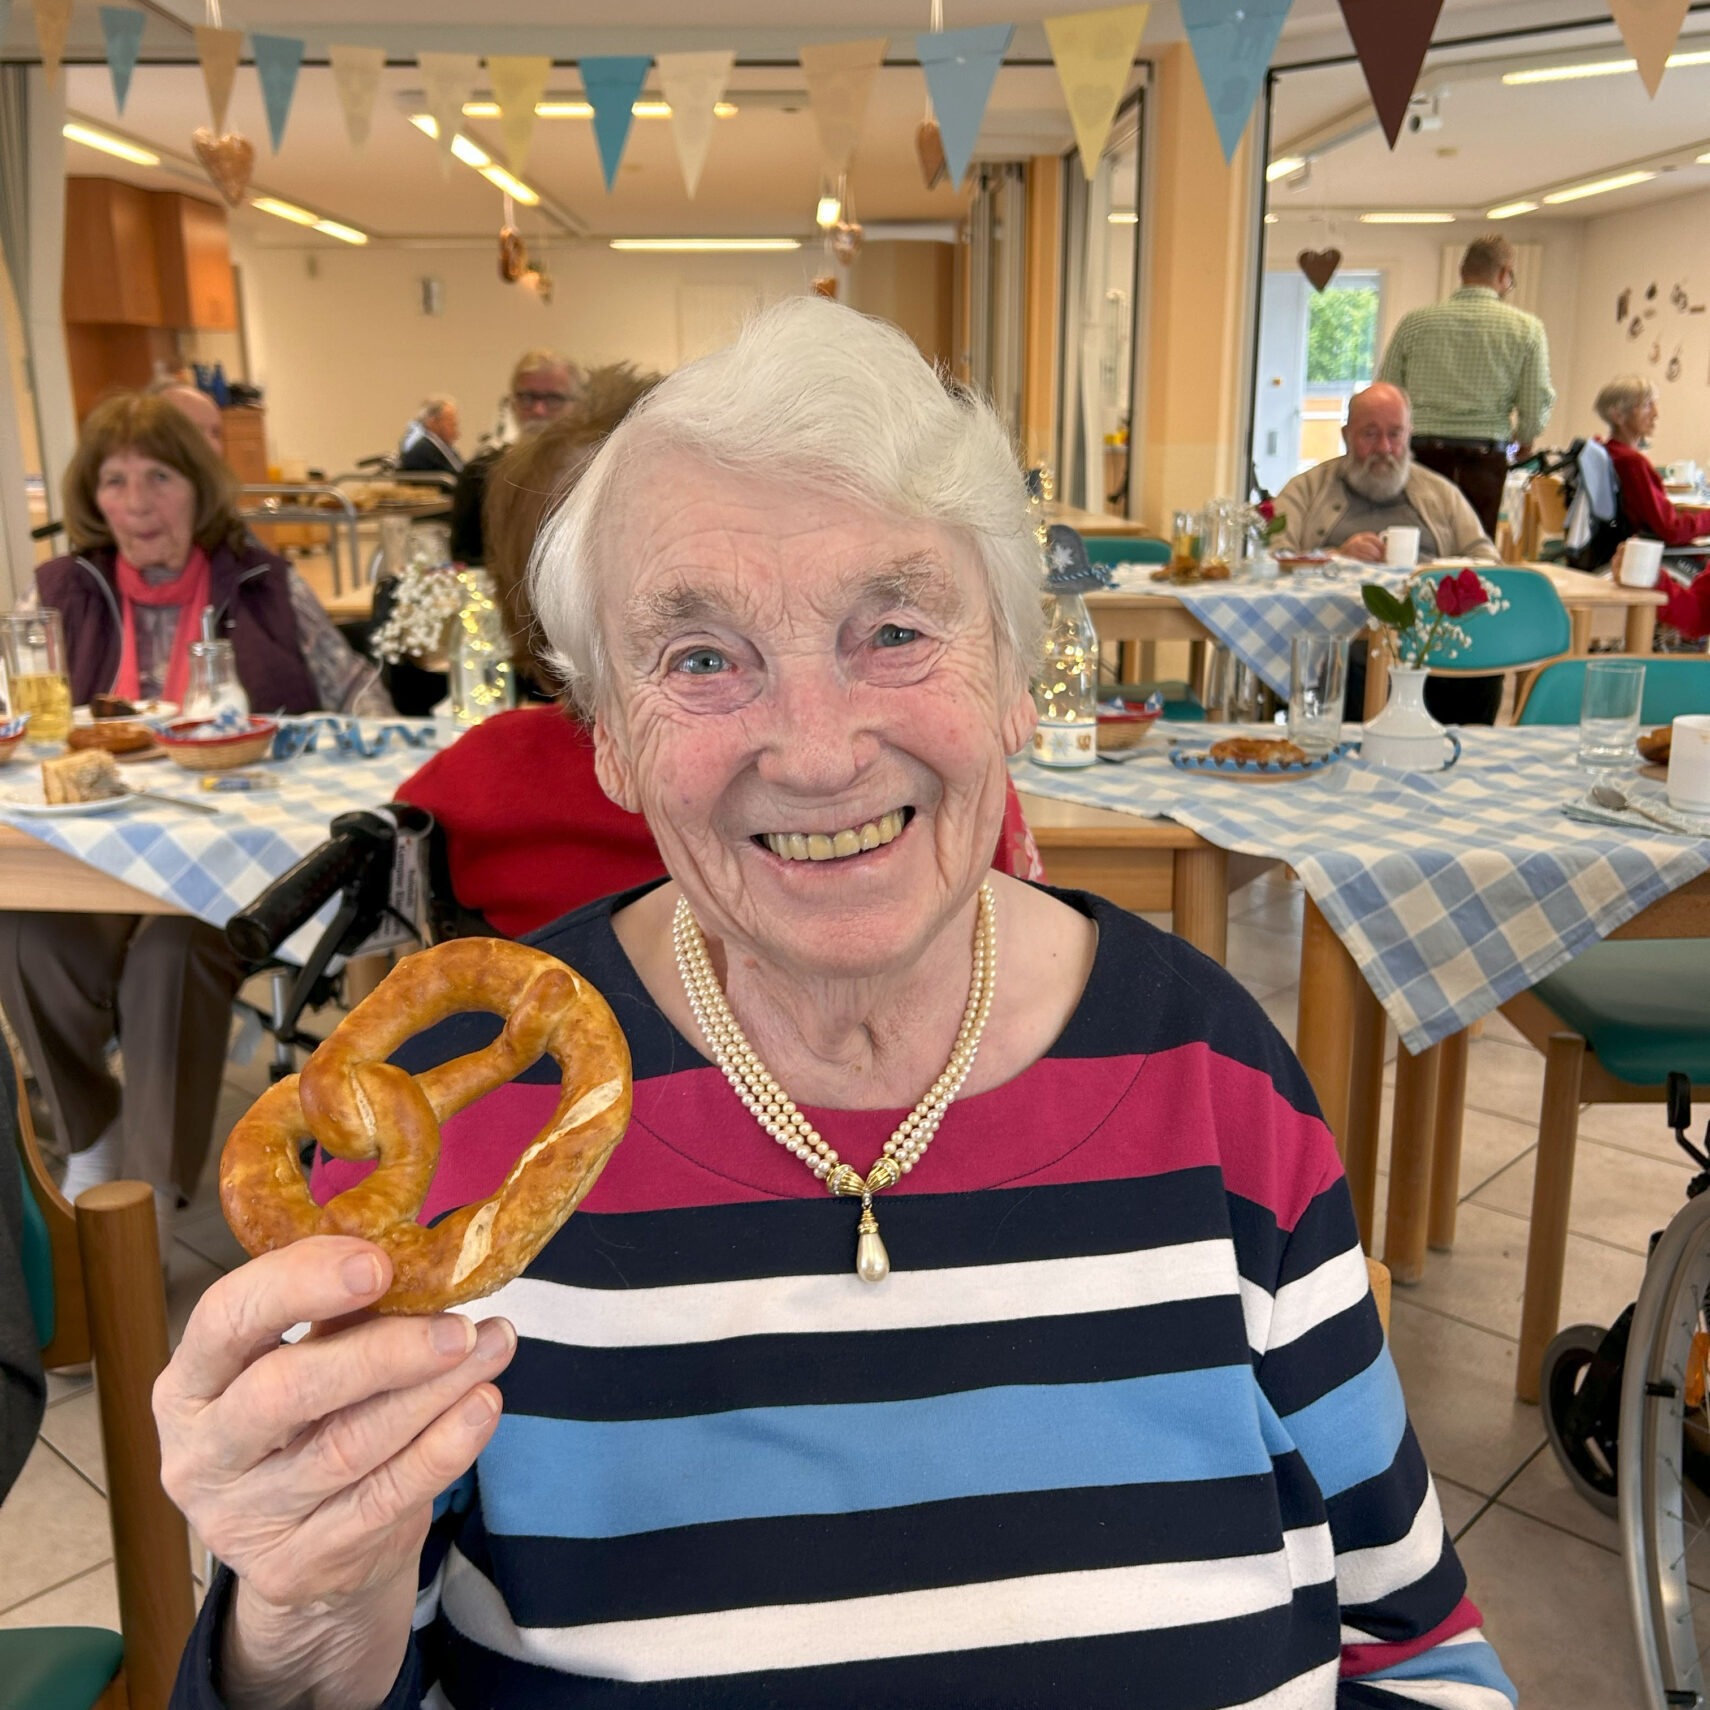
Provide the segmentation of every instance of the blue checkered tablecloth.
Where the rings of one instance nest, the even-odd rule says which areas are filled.
[[[1333,578],[1317,572],[1260,581],[1173,585],[1149,581],[1149,573],[1118,575],[1118,592],[1176,599],[1208,632],[1285,701],[1289,692],[1291,640],[1297,635],[1326,635],[1352,639],[1361,633],[1369,622],[1359,593],[1362,582],[1375,581],[1398,590],[1411,572],[1385,566],[1339,565]]]
[[[74,818],[8,813],[0,800],[0,820],[122,881],[219,926],[303,856],[327,840],[329,821],[339,813],[383,804],[430,757],[433,747],[408,747],[394,740],[374,759],[341,753],[325,740],[310,754],[244,768],[276,780],[277,789],[231,794],[201,792],[197,778],[168,759],[124,768],[124,777],[136,787],[218,805],[223,811],[213,817],[141,801],[128,802],[107,813]],[[35,769],[31,762],[58,749],[45,747],[34,753],[21,749],[0,779]],[[387,721],[428,729],[429,721]]]
[[[1300,779],[1266,784],[1179,771],[1160,747],[1128,763],[1056,772],[1022,759],[1012,763],[1016,785],[1023,792],[1180,822],[1221,847],[1289,862],[1413,1052],[1449,1035],[1550,973],[1659,898],[1710,869],[1710,841],[1574,822],[1558,809],[1583,793],[1585,780],[1574,764],[1577,728],[1470,728],[1462,730],[1462,763],[1440,774],[1386,772],[1352,758]]]

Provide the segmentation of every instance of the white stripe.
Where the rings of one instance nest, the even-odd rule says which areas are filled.
[[[1276,1295],[1265,1351],[1274,1351],[1300,1338],[1318,1325],[1357,1304],[1369,1292],[1369,1273],[1363,1253],[1356,1246],[1334,1256],[1305,1276],[1283,1286]]]
[[[1364,1678],[1363,1683],[1369,1688],[1393,1695],[1399,1702],[1438,1707],[1438,1710],[1514,1710],[1513,1703],[1506,1694],[1495,1688],[1463,1681],[1435,1681],[1424,1679],[1393,1680]]]
[[[1289,1566],[1291,1583],[1297,1587],[1328,1582],[1337,1578],[1337,1562],[1329,1526],[1326,1521],[1315,1526],[1286,1531],[1283,1535],[1283,1543]]]
[[[893,1330],[1084,1314],[1235,1294],[1239,1283],[1232,1245],[1225,1238],[1110,1255],[975,1267],[893,1271],[881,1289],[863,1282],[850,1270],[833,1275],[768,1277],[742,1281],[633,1289],[588,1289],[523,1277],[461,1310],[474,1319],[506,1316],[521,1336],[574,1346],[608,1348],[696,1343],[767,1334],[815,1335]]]
[[[1334,1710],[1339,1674],[1339,1662],[1334,1660],[1309,1671],[1259,1697],[1229,1708],[1229,1710]]]
[[[1376,1602],[1423,1578],[1437,1563],[1443,1550],[1444,1528],[1438,1497],[1433,1484],[1428,1481],[1427,1491],[1407,1535],[1393,1543],[1345,1552],[1336,1559],[1336,1574],[1339,1601],[1345,1608]]]
[[[412,1630],[419,1631],[430,1625],[437,1614],[445,1576],[445,1563],[443,1559],[438,1569],[428,1584],[418,1590],[411,1621]]]
[[[437,1681],[427,1688],[420,1701],[421,1710],[454,1710],[440,1685]]]
[[[1028,1576],[927,1590],[816,1603],[738,1608],[702,1614],[559,1627],[517,1628],[496,1587],[455,1548],[450,1552],[441,1607],[446,1618],[469,1639],[506,1656],[569,1673],[640,1682],[847,1663],[886,1658],[1176,1628],[1226,1620],[1287,1605],[1293,1597],[1295,1561],[1314,1572],[1329,1546],[1309,1534],[1285,1534],[1285,1547],[1267,1555]]]

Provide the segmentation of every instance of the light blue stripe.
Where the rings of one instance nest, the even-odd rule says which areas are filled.
[[[1386,1668],[1356,1678],[1373,1684],[1386,1680],[1421,1680],[1465,1682],[1502,1692],[1514,1703],[1518,1702],[1517,1690],[1504,1672],[1493,1648],[1482,1639],[1474,1643],[1438,1646]]]
[[[903,1402],[758,1409],[662,1420],[591,1422],[505,1414],[478,1465],[485,1524],[494,1533],[568,1537],[609,1537],[680,1526],[811,1513],[835,1513],[1013,1492],[1146,1482],[1173,1482],[1268,1474],[1272,1466],[1255,1411],[1253,1370],[1246,1364],[1103,1383],[1004,1387]]]
[[[1301,1410],[1284,1417],[1282,1423],[1311,1470],[1323,1496],[1328,1499],[1389,1470],[1400,1447],[1407,1422],[1403,1394],[1386,1344],[1366,1369]]]

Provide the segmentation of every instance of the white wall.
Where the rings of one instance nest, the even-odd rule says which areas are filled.
[[[515,358],[531,346],[553,346],[588,365],[627,360],[665,372],[733,334],[745,308],[805,289],[819,258],[814,250],[777,254],[689,255],[619,253],[594,245],[555,248],[547,260],[556,285],[551,304],[498,277],[496,237],[492,248],[275,249],[256,246],[233,228],[233,258],[241,269],[251,378],[265,388],[271,461],[302,460],[331,474],[351,468],[357,458],[392,449],[424,394],[445,390],[460,400],[465,451],[493,422]],[[443,281],[443,312],[437,317],[421,312],[421,278]]]
[[[1573,389],[1557,410],[1567,409],[1562,437],[1603,431],[1590,405],[1600,387],[1620,374],[1635,373],[1655,381],[1659,392],[1659,422],[1650,453],[1656,463],[1710,458],[1710,192],[1671,200],[1588,221],[1579,277],[1580,313]],[[1626,323],[1617,323],[1616,311],[1622,291],[1631,292],[1628,322],[1636,315],[1643,321],[1639,339],[1629,338]],[[1688,305],[1706,305],[1702,314],[1681,313],[1670,300],[1677,284],[1687,293]],[[1667,380],[1668,364],[1678,349],[1681,363],[1678,379]],[[1655,283],[1656,298],[1647,303],[1645,293]]]

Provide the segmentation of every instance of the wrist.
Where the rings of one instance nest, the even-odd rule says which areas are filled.
[[[388,1698],[407,1655],[415,1594],[413,1563],[409,1573],[338,1601],[289,1606],[270,1603],[239,1578],[227,1610],[216,1662],[216,1688],[229,1710],[373,1710]]]

